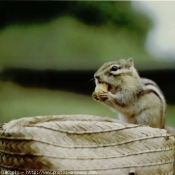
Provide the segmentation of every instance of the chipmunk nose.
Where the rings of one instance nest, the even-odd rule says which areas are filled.
[[[103,76],[99,74],[95,74],[94,77],[96,81],[96,82],[101,83],[103,82]]]
[[[98,80],[100,80],[100,76],[97,74],[95,74],[94,77]]]

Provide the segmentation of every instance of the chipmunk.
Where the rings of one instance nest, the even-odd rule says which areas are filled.
[[[101,66],[94,76],[96,85],[97,86],[100,84],[104,83],[108,85],[107,91],[101,92],[98,94],[94,91],[92,95],[94,99],[102,102],[118,113],[119,119],[120,121],[133,124],[138,124],[147,125],[151,127],[158,128],[164,128],[165,118],[165,114],[166,104],[165,99],[160,89],[157,84],[153,81],[145,78],[141,78],[138,73],[134,66],[132,58],[127,59],[129,60],[120,59],[122,60],[105,63],[102,67]]]

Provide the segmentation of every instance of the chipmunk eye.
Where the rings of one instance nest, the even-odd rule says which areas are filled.
[[[117,71],[118,69],[118,67],[116,66],[114,66],[109,70],[113,71]]]

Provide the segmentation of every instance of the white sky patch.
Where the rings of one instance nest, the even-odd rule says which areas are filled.
[[[139,11],[145,12],[153,21],[153,28],[149,31],[146,42],[146,47],[148,51],[149,52],[153,55],[160,58],[167,59],[167,58],[175,60],[175,1],[133,1],[133,7]]]

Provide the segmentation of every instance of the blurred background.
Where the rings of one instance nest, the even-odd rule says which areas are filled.
[[[12,119],[24,117],[43,115],[76,114],[87,114],[114,117],[118,117],[109,108],[93,100],[91,95],[95,87],[93,75],[96,71],[104,62],[116,60],[132,57],[140,75],[154,80],[161,88],[167,100],[167,124],[175,125],[175,84],[174,80],[175,74],[175,11],[175,2],[117,1],[63,1],[41,2],[1,1],[0,4],[0,123],[7,122]]]

